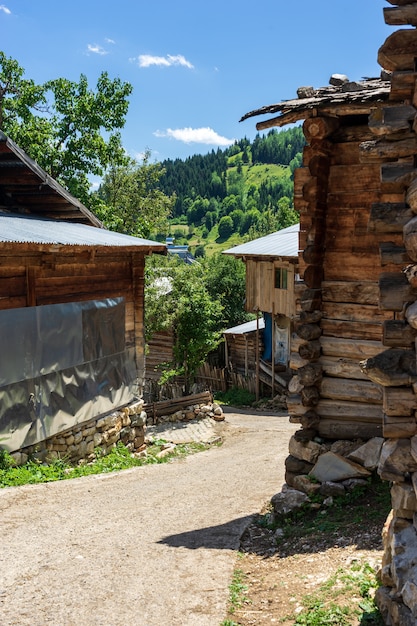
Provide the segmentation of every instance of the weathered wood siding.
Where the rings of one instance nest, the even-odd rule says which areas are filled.
[[[278,260],[264,261],[256,259],[248,259],[246,262],[246,310],[251,312],[259,310],[264,312],[284,315],[288,317],[295,315],[295,300],[294,291],[295,269],[292,263]],[[287,289],[279,289],[275,288],[275,270],[281,268],[287,271]]]

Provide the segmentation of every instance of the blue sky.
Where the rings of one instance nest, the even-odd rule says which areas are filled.
[[[295,97],[298,86],[325,86],[333,73],[344,73],[353,81],[365,76],[378,76],[377,51],[392,30],[383,23],[384,0],[265,0],[259,3],[246,0],[158,0],[82,0],[62,3],[56,0],[0,0],[0,45],[5,54],[16,59],[26,72],[25,76],[39,82],[60,76],[76,81],[83,72],[93,87],[102,70],[131,83],[134,87],[122,140],[126,149],[133,156],[140,155],[146,148],[151,150],[153,159],[181,158],[222,148],[243,137],[254,139],[256,118],[239,123],[240,117],[250,110]]]

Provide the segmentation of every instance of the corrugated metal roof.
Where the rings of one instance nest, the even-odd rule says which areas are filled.
[[[256,331],[257,327],[257,319],[250,321],[223,331],[223,334],[231,334],[238,335]],[[265,325],[264,318],[260,316],[259,321],[259,328],[260,330],[264,329]]]
[[[104,246],[115,247],[153,247],[160,252],[165,249],[165,245],[154,241],[113,232],[104,229],[77,223],[73,223],[19,215],[0,212],[0,242],[27,243],[50,245]]]
[[[241,257],[246,256],[290,257],[298,257],[299,245],[298,235],[299,231],[299,224],[296,224],[268,235],[237,246],[223,252],[223,254],[228,254]]]

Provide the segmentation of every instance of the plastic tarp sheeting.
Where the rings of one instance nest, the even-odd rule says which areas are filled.
[[[123,298],[62,304],[0,311],[0,447],[13,451],[39,442],[51,436],[129,403],[138,396],[135,349],[125,349],[125,305]]]
[[[275,364],[288,365],[289,347],[289,318],[282,316],[278,316],[275,320],[275,330],[273,327],[273,320],[271,314],[264,312],[265,327],[263,336],[264,348],[262,359],[267,362],[272,362],[273,334],[273,329],[274,331],[275,346],[274,351],[274,360]]]

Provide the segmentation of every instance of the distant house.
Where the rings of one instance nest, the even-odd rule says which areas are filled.
[[[144,369],[144,338],[143,309],[145,256],[155,252],[166,253],[165,244],[107,231],[90,211],[56,182],[7,137],[0,133],[0,447],[13,451],[36,444],[74,426],[108,414],[136,400],[140,396]]]
[[[246,300],[245,307],[246,311],[256,313],[261,312],[266,326],[263,332],[263,346],[262,361],[272,363],[275,370],[284,371],[288,368],[290,349],[291,321],[296,314],[296,303],[295,284],[298,279],[298,245],[299,225],[297,224],[271,234],[237,246],[223,252],[245,261],[246,268]]]
[[[182,259],[185,263],[190,264],[194,263],[195,259],[189,250],[188,245],[174,245],[174,237],[166,237],[166,245],[168,254],[177,256]]]

